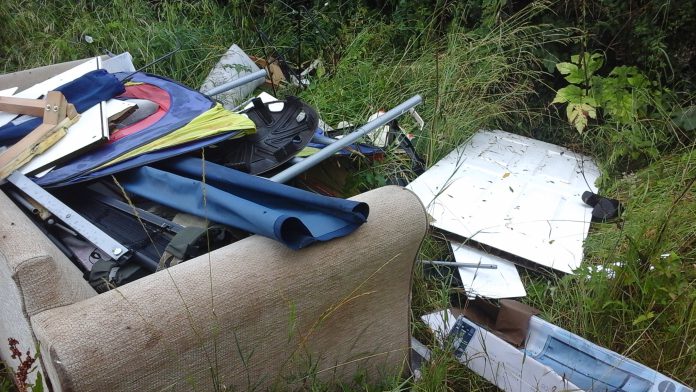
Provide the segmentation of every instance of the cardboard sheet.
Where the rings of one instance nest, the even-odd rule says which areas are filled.
[[[491,264],[496,265],[497,269],[474,268],[462,267],[458,268],[459,273],[465,289],[469,296],[480,296],[490,298],[505,298],[522,297],[526,296],[526,292],[516,266],[511,262],[494,255],[488,254],[481,250],[454,242],[450,242],[456,262],[468,263]]]
[[[577,386],[555,373],[551,368],[527,356],[514,347],[493,334],[463,317],[455,319],[450,311],[443,311],[422,316],[423,321],[428,324],[442,344],[449,345],[460,362],[504,391],[509,392],[551,392],[580,390]]]
[[[582,246],[591,222],[591,208],[582,202],[581,195],[586,190],[597,192],[594,182],[599,175],[598,169],[589,158],[555,145],[501,131],[480,131],[468,142],[456,149],[407,186],[418,195],[433,220],[431,224],[435,227],[515,255],[543,266],[570,273],[580,265],[583,253]]]

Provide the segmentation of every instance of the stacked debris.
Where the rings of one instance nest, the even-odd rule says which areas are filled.
[[[518,268],[541,274],[569,274],[579,268],[583,258],[583,243],[592,222],[615,218],[621,210],[619,202],[599,196],[595,185],[600,172],[591,159],[561,147],[501,131],[479,131],[470,141],[456,149],[407,186],[422,200],[431,219],[430,225],[449,241],[453,261],[422,261],[436,268],[453,268],[464,298],[458,297],[452,308],[422,316],[440,344],[452,350],[459,361],[504,391],[573,390],[596,391],[665,391],[686,392],[690,389],[663,375],[610,350],[600,347],[538,317],[539,311],[509,298],[524,297],[526,293]],[[416,341],[419,362],[429,355],[422,344]]]
[[[283,184],[325,160],[357,152],[372,155],[384,154],[384,149],[357,143],[362,136],[381,128],[422,100],[417,96],[341,138],[332,138],[316,110],[292,95],[280,100],[266,93],[243,102],[268,76],[237,45],[233,45],[207,77],[200,92],[163,77],[136,70],[128,53],[112,57],[105,56],[0,76],[0,145],[6,146],[0,154],[0,178],[6,191],[33,216],[46,234],[82,269],[95,290],[104,291],[197,256],[253,234],[270,237],[295,250],[349,234],[368,219],[369,205],[316,193]]]

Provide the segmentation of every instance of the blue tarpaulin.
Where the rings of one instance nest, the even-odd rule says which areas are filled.
[[[88,73],[55,89],[61,92],[69,103],[73,104],[78,113],[81,113],[102,101],[108,100],[125,91],[123,84],[113,75],[108,73],[106,70],[100,69]],[[0,145],[9,145],[14,143],[25,136],[42,123],[43,119],[39,118],[33,118],[19,124],[11,122],[0,127]]]
[[[326,241],[349,234],[366,221],[369,211],[368,204],[319,195],[281,184],[196,158],[185,157],[163,162],[155,167],[144,166],[122,174],[118,179],[126,191],[157,203],[213,221],[281,241],[292,249],[299,249],[318,241]],[[203,171],[206,175],[203,183]]]

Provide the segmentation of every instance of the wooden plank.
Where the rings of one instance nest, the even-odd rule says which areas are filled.
[[[57,124],[42,124],[18,142],[7,149],[4,153],[0,154],[0,180],[3,180],[13,172],[28,162],[36,155],[40,154],[63,137],[66,133],[66,128],[79,119],[79,115],[72,119],[66,117]]]
[[[36,157],[18,170],[25,175],[33,175],[72,158],[79,154],[103,143],[108,140],[109,132],[107,121],[111,120],[114,116],[135,107],[133,103],[113,99],[96,105],[82,113],[80,121],[69,127],[67,135],[43,154]]]
[[[53,125],[57,124],[65,118],[67,113],[67,101],[60,91],[49,91],[47,94],[45,101],[46,101],[46,109],[43,115],[43,123]]]
[[[9,113],[22,114],[38,117],[42,117],[45,110],[45,101],[38,99],[27,99],[12,97],[4,97],[0,96],[0,111]]]

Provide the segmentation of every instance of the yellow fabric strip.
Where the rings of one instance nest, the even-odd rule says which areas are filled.
[[[235,130],[241,131],[230,139],[239,138],[256,132],[255,125],[252,120],[244,115],[231,112],[224,108],[218,102],[214,107],[198,116],[191,121],[186,125],[174,131],[167,135],[135,149],[104,164],[94,170],[100,169],[142,154],[182,144],[228,132]]]
[[[314,147],[310,147],[309,146],[305,147],[295,156],[300,157],[307,157],[312,155],[321,150],[319,149]]]

